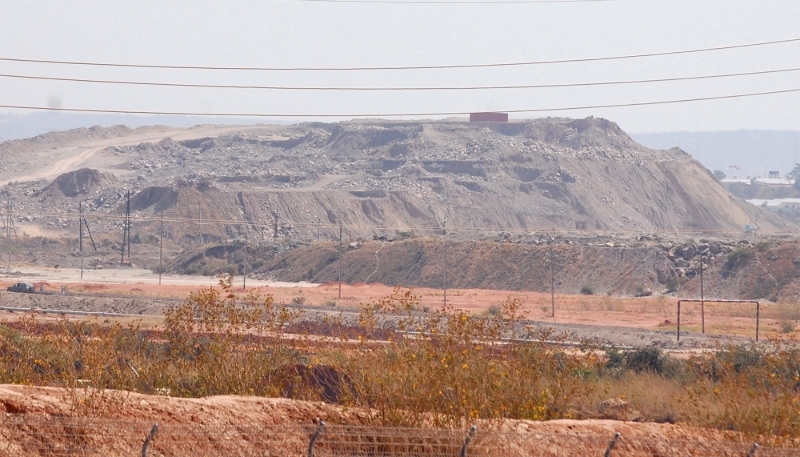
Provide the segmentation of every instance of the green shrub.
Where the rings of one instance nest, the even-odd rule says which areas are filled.
[[[791,321],[786,320],[781,322],[781,329],[782,333],[790,333],[794,332],[795,328],[795,324]]]
[[[723,267],[723,270],[732,271],[746,263],[755,256],[755,252],[753,248],[748,246],[744,246],[735,250],[728,254],[727,259]]]
[[[623,353],[616,349],[612,348],[613,349],[606,350],[606,359],[607,357],[606,365],[606,369],[619,369],[624,368],[625,364],[625,357]]]
[[[637,372],[650,372],[658,374],[662,374],[664,370],[665,358],[660,348],[654,346],[650,346],[636,349],[625,354],[625,367]]]
[[[588,285],[583,285],[580,290],[580,294],[585,295],[594,295],[594,290],[592,286]]]
[[[673,292],[677,291],[680,285],[680,281],[678,276],[676,275],[671,275],[667,280],[666,284],[668,292]]]

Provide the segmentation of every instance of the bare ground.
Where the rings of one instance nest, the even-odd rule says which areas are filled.
[[[305,455],[309,439],[317,427],[314,422],[318,417],[328,425],[318,441],[315,455],[338,455],[334,444],[350,437],[351,455],[367,455],[363,439],[371,435],[373,441],[401,437],[407,442],[437,442],[443,449],[449,443],[454,456],[466,435],[465,431],[438,431],[430,429],[389,429],[376,426],[373,413],[320,403],[274,398],[223,396],[194,399],[151,396],[128,392],[2,385],[0,389],[0,409],[5,411],[5,420],[0,423],[0,449],[6,455],[131,455],[139,453],[145,437],[155,422],[160,425],[148,455],[272,455]],[[545,455],[573,456],[602,455],[616,432],[622,436],[611,455],[628,456],[691,455],[701,456],[744,455],[752,444],[736,433],[676,425],[605,420],[563,420],[540,422],[515,420],[477,422],[478,432],[468,455],[500,456]],[[758,455],[789,455],[797,449],[761,449]],[[357,436],[363,440],[359,448],[352,444]],[[424,455],[447,455],[439,449]]]

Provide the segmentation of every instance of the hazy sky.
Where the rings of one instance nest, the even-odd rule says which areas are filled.
[[[366,4],[257,0],[200,1],[3,1],[0,11],[0,57],[161,64],[230,66],[375,66],[463,64],[578,58],[703,48],[800,37],[800,0],[625,0],[591,3],[535,4]],[[140,87],[0,79],[0,104],[157,111],[368,114],[531,109],[674,99],[800,88],[799,72],[699,81],[557,89],[415,92],[309,92]],[[344,86],[505,85],[562,83],[672,77],[791,68],[800,68],[800,42],[756,48],[604,62],[481,69],[351,72],[259,72],[123,69],[0,62],[0,73],[105,79],[230,84]],[[627,130],[640,132],[753,129],[800,130],[800,93],[753,98],[668,105],[539,113],[526,116],[608,117]]]

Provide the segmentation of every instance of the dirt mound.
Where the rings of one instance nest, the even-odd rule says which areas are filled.
[[[592,117],[584,119],[549,118],[503,124],[450,122],[358,122],[267,127],[257,135],[243,133],[185,141],[163,140],[131,146],[111,146],[103,152],[137,177],[128,184],[144,197],[143,208],[150,208],[154,190],[178,185],[218,191],[211,206],[227,206],[243,220],[262,223],[278,212],[281,222],[304,228],[292,231],[293,236],[315,237],[315,224],[321,223],[323,235],[331,239],[338,232],[332,225],[345,224],[351,236],[362,237],[387,233],[383,226],[425,231],[441,226],[446,218],[448,227],[475,230],[495,228],[511,231],[549,230],[698,231],[741,231],[756,219],[761,231],[786,231],[793,227],[776,217],[731,196],[700,164],[681,150],[655,151],[639,145],[612,121]],[[197,207],[199,194],[180,194],[178,206]],[[227,232],[218,221],[209,231]]]
[[[109,187],[119,185],[119,182],[115,176],[109,173],[102,173],[95,169],[81,168],[81,169],[65,173],[59,176],[45,188],[33,195],[36,197],[63,197],[72,198],[80,196],[85,197],[89,195],[96,189],[102,187]]]
[[[58,131],[48,132],[28,139],[10,140],[0,144],[0,151],[7,152],[23,152],[30,149],[32,146],[43,145],[58,145],[71,142],[83,140],[89,138],[104,138],[110,136],[122,136],[130,133],[134,130],[122,125],[108,127],[94,126],[90,128],[80,128],[63,131]]]
[[[548,118],[500,124],[455,122],[371,121],[229,128],[223,136],[204,133],[191,140],[172,133],[144,142],[122,131],[72,131],[63,154],[82,154],[81,134],[90,139],[97,168],[122,171],[119,179],[83,168],[63,175],[43,189],[41,182],[19,182],[3,187],[4,195],[15,202],[15,216],[29,231],[50,230],[46,236],[61,236],[74,230],[79,198],[93,236],[100,241],[97,257],[112,258],[102,252],[118,252],[127,190],[132,190],[133,239],[136,264],[152,267],[158,260],[159,213],[168,212],[164,225],[164,259],[177,258],[180,252],[204,244],[248,239],[252,246],[275,246],[277,255],[315,240],[338,240],[340,226],[347,244],[374,239],[440,236],[444,225],[460,241],[494,236],[501,231],[518,235],[568,231],[580,239],[616,233],[675,233],[674,238],[686,236],[737,236],[757,222],[759,233],[784,234],[797,228],[770,213],[731,196],[697,161],[678,149],[659,151],[640,146],[612,121],[590,117],[585,119]],[[347,254],[355,262],[347,281],[376,281],[387,284],[439,281],[438,254],[407,245],[406,253],[390,249],[398,262],[386,262],[376,248]],[[599,289],[629,292],[638,286],[655,289],[666,280],[661,267],[638,271],[624,258],[592,245],[569,259],[599,257],[578,263],[599,266],[595,271],[608,271],[611,278],[601,279],[591,271],[574,277]],[[517,262],[533,262],[541,270],[542,262],[521,255],[508,263],[486,248],[475,252],[493,259],[485,264],[539,279],[515,279],[480,266],[471,267],[471,287],[540,288],[548,281]],[[287,257],[265,270],[273,255],[264,254],[255,270],[323,282],[332,279],[330,259],[337,254],[321,249],[318,257]],[[245,267],[235,253],[233,260],[215,259],[193,271],[218,271],[219,263]],[[76,264],[80,258],[65,251],[51,264]],[[632,271],[631,286],[616,286],[619,271]],[[391,269],[393,264],[413,263],[418,255],[425,265]],[[179,261],[185,271],[192,262],[184,255]],[[51,250],[32,249],[38,259]],[[474,262],[468,258],[456,256],[454,262]],[[621,250],[619,255],[640,256],[629,250]],[[99,146],[96,135],[110,135]]]
[[[170,187],[147,187],[131,198],[131,211],[143,211],[151,208],[154,213],[164,211],[172,208],[177,204],[179,195],[178,191]],[[126,208],[120,207],[116,212],[124,211]]]
[[[526,243],[502,243],[486,241],[447,242],[448,274],[448,286],[454,288],[511,290],[550,291],[550,258],[553,262],[557,291],[565,293],[577,293],[588,284],[596,294],[609,293],[633,295],[644,289],[664,290],[666,279],[675,274],[673,266],[659,247],[644,244],[634,247],[616,247],[561,244],[553,247]],[[364,282],[415,287],[442,288],[445,243],[435,239],[412,239],[388,243],[373,241],[349,246],[342,258],[342,279],[351,284]],[[266,262],[264,266],[253,273],[254,277],[263,276],[285,281],[304,281],[323,283],[338,280],[338,245],[325,243],[290,250]]]
[[[42,456],[65,452],[86,455],[131,455],[140,453],[143,441],[155,422],[160,425],[149,450],[156,455],[304,455],[311,437],[317,427],[313,422],[317,417],[328,424],[318,439],[316,448],[323,456],[349,445],[351,450],[366,436],[371,444],[382,438],[388,443],[403,437],[403,443],[425,442],[450,449],[447,454],[429,449],[424,455],[456,455],[466,435],[466,430],[394,429],[375,426],[373,415],[368,412],[319,403],[269,398],[226,396],[191,399],[150,396],[127,392],[0,385],[0,406],[7,414],[0,428],[0,449],[9,453]],[[669,454],[707,456],[744,455],[752,444],[735,433],[666,424],[626,422],[610,420],[562,420],[543,422],[508,420],[491,423],[477,422],[477,433],[470,446],[470,456],[521,456],[525,455],[568,456],[602,455],[616,432],[622,434],[615,447],[615,453],[637,457]],[[792,449],[766,449],[759,450],[759,455],[791,455]]]
[[[754,244],[744,240],[738,242],[664,243],[651,240],[627,244],[564,241],[553,246],[539,244],[535,238],[523,237],[512,241],[451,241],[447,243],[448,286],[453,288],[540,291],[550,291],[550,262],[552,262],[556,290],[560,293],[606,294],[640,296],[670,291],[684,298],[700,297],[700,261],[704,269],[705,298],[793,300],[800,291],[800,242],[784,240],[765,241]],[[342,279],[351,285],[364,282],[413,287],[442,288],[446,244],[440,240],[425,238],[384,242],[377,241],[348,244],[342,258]],[[338,243],[320,243],[288,250],[278,255],[272,249],[263,258],[263,267],[249,270],[253,276],[288,281],[303,281],[330,284],[338,280]]]

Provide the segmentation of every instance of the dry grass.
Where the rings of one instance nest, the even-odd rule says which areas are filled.
[[[326,399],[326,388],[334,388],[339,403],[371,410],[375,424],[460,426],[475,419],[545,419],[603,417],[602,401],[615,397],[630,402],[621,418],[684,423],[744,432],[771,441],[800,437],[800,411],[797,388],[800,383],[800,352],[793,350],[766,350],[761,347],[725,348],[715,355],[681,361],[667,358],[656,348],[647,348],[623,354],[588,344],[580,350],[563,351],[538,343],[508,343],[522,315],[520,299],[509,298],[493,312],[478,317],[449,307],[423,311],[424,305],[411,291],[396,290],[392,295],[362,306],[357,326],[336,319],[311,325],[297,323],[300,315],[275,304],[270,296],[249,295],[246,306],[241,306],[229,279],[219,287],[200,290],[167,312],[163,327],[145,330],[137,322],[126,325],[62,320],[42,322],[33,314],[16,323],[0,325],[0,382],[73,387],[77,413],[89,414],[107,389],[195,397],[224,394],[278,396],[291,391],[294,398]],[[301,373],[322,365],[337,375],[323,382],[309,382]],[[606,297],[599,302],[605,309],[620,306],[617,300]],[[660,312],[660,302],[652,300],[653,311]],[[553,335],[537,335],[541,341]]]

